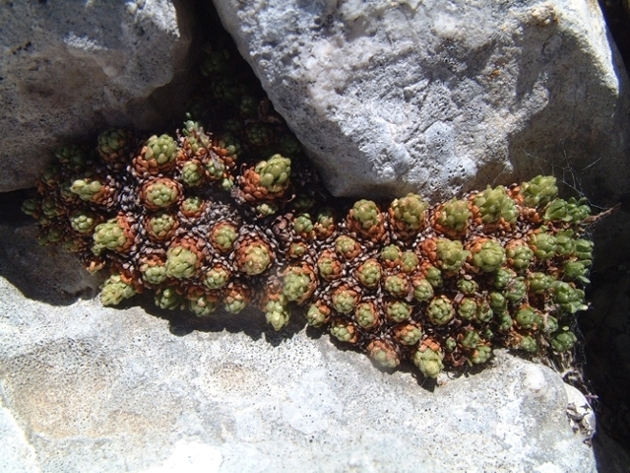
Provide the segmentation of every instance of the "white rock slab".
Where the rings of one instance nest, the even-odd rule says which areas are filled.
[[[587,0],[501,1],[432,0],[328,1],[275,0],[251,2],[224,0],[214,2],[225,25],[262,82],[276,109],[283,115],[322,171],[328,188],[336,195],[369,196],[419,191],[434,201],[493,183],[506,183],[551,171],[582,190],[599,205],[611,205],[630,188],[630,171],[626,161],[630,147],[628,78],[619,59],[611,49],[602,15],[596,2]]]
[[[42,253],[22,251],[34,236],[22,229],[19,243],[5,226],[0,231],[5,252],[0,252],[0,468],[4,472],[89,472],[242,471],[481,472],[485,471],[538,472],[595,471],[594,455],[579,433],[573,433],[567,416],[568,396],[560,376],[545,367],[499,352],[491,365],[480,373],[453,379],[444,376],[439,387],[419,381],[410,372],[382,373],[363,354],[339,350],[327,337],[302,330],[297,322],[278,335],[265,324],[263,314],[253,311],[235,316],[217,314],[210,322],[200,325],[174,317],[171,321],[150,314],[137,305],[123,309],[103,308],[96,299],[82,299],[68,305],[51,305],[54,290],[70,293],[83,285],[89,291],[91,280],[64,282],[64,271],[72,271],[71,265],[51,271],[51,262]],[[26,298],[11,281],[23,287],[26,281],[15,275],[35,270],[49,278],[42,277],[33,299]],[[7,255],[19,259],[7,265]],[[27,262],[37,258],[39,267]]]

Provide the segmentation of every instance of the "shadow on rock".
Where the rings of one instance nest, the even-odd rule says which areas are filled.
[[[37,244],[37,228],[34,221],[20,211],[21,202],[28,196],[26,191],[0,194],[0,276],[4,277],[28,298],[56,305],[68,305],[80,298],[91,298],[97,293],[103,277],[91,275],[84,269],[78,259],[72,255],[50,247],[43,247]]]
[[[230,333],[243,333],[255,341],[263,338],[274,347],[279,345],[305,328],[305,319],[299,311],[293,311],[289,324],[277,333],[266,321],[263,312],[251,304],[238,314],[232,314],[220,308],[205,317],[198,317],[188,310],[167,310],[156,307],[150,295],[143,295],[124,301],[116,308],[125,308],[139,306],[149,314],[169,321],[169,331],[175,336],[185,336],[195,331],[216,333],[226,331]],[[307,331],[307,335],[311,335],[312,331]]]

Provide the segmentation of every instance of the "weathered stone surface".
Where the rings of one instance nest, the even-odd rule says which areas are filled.
[[[329,189],[337,195],[401,194],[413,188],[435,200],[492,183],[507,183],[552,170],[572,185],[582,188],[596,204],[610,204],[630,188],[630,171],[626,162],[630,145],[628,79],[610,45],[597,2],[586,0],[445,2],[408,0],[369,2],[313,2],[274,0],[263,2],[215,1],[223,22],[254,69],[278,111],[282,113],[323,172]]]
[[[13,243],[9,227],[0,230],[9,248],[0,257],[0,395],[0,470],[9,472],[92,471],[250,471],[494,471],[529,472],[595,471],[594,455],[579,433],[572,432],[567,416],[568,395],[559,376],[547,368],[498,352],[492,365],[479,374],[453,379],[444,378],[441,386],[420,385],[409,372],[382,373],[362,354],[337,349],[326,336],[308,335],[295,324],[282,334],[275,334],[257,311],[232,317],[218,314],[205,324],[182,320],[155,317],[136,306],[125,309],[103,308],[97,300],[80,300],[68,306],[50,305],[50,285],[65,286],[54,279],[65,275],[51,272],[51,259],[19,252],[25,242]],[[40,262],[37,271],[48,276],[27,300],[13,284],[23,285],[16,272],[29,272],[30,262],[6,264],[6,257],[17,257]],[[26,228],[16,232],[26,241],[32,238]]]
[[[178,0],[140,0],[129,2],[1,2],[0,7],[0,106],[3,112],[0,121],[3,136],[0,154],[0,192],[32,186],[54,146],[98,133],[108,126],[128,126],[140,129],[161,126],[176,114],[180,114],[184,105],[181,92],[188,87],[187,70],[187,53],[191,40],[191,22],[186,3]]]

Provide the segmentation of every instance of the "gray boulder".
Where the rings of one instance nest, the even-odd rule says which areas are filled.
[[[303,331],[297,321],[280,335],[272,331],[258,311],[232,316],[217,313],[204,322],[175,313],[151,315],[137,305],[121,309],[103,308],[96,299],[81,299],[69,304],[56,299],[55,293],[89,295],[96,283],[85,274],[68,277],[77,270],[68,261],[24,249],[35,245],[32,227],[15,225],[0,228],[4,252],[0,254],[0,470],[4,472],[215,471],[352,471],[409,472],[426,471],[595,472],[594,454],[570,419],[589,414],[585,399],[573,390],[570,399],[560,376],[549,369],[499,351],[490,365],[480,373],[455,378],[444,375],[436,386],[402,370],[393,374],[379,372],[363,354],[339,350],[326,336]],[[29,299],[22,294],[34,271],[41,275],[31,290]]]
[[[597,2],[582,0],[449,2],[431,1],[332,2],[272,0],[265,2],[215,1],[222,21],[257,74],[275,107],[285,118],[321,170],[329,189],[336,195],[400,195],[410,190],[419,191],[434,201],[490,184],[507,183],[551,171],[579,190],[583,190],[597,204],[612,204],[630,188],[630,170],[626,162],[630,145],[628,79],[610,41]]]
[[[187,54],[191,39],[191,18],[185,2],[177,1],[142,0],[134,2],[3,2],[0,6],[0,92],[0,128],[3,132],[2,147],[0,151],[0,192],[33,186],[53,147],[66,142],[94,135],[109,126],[125,126],[139,129],[161,127],[175,115],[180,114],[184,105],[181,97],[189,86]]]

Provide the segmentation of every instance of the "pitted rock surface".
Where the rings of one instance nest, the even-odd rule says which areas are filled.
[[[0,293],[0,470],[8,472],[93,471],[157,472],[178,469],[228,472],[298,470],[309,471],[512,471],[595,471],[594,455],[579,433],[572,432],[567,414],[568,398],[561,378],[549,369],[498,351],[493,364],[481,373],[451,379],[443,376],[438,387],[423,386],[408,372],[382,373],[360,353],[339,350],[325,337],[292,329],[276,335],[265,323],[263,315],[254,311],[232,316],[218,314],[197,331],[174,317],[170,323],[139,308],[104,309],[97,300],[80,300],[66,307],[50,304],[50,290],[43,283],[28,300],[12,283],[23,285],[15,273],[29,264],[8,265],[3,260]],[[41,271],[52,263],[43,255],[39,256]]]
[[[453,1],[331,2],[272,1],[245,5],[237,0],[215,2],[223,22],[254,69],[269,96],[323,172],[328,188],[336,195],[402,194],[412,189],[436,200],[491,183],[505,183],[553,170],[571,180],[572,171],[583,180],[578,184],[596,203],[610,205],[629,188],[630,175],[625,159],[630,146],[628,79],[613,46],[609,43],[603,19],[596,2],[581,0],[478,2]]]

